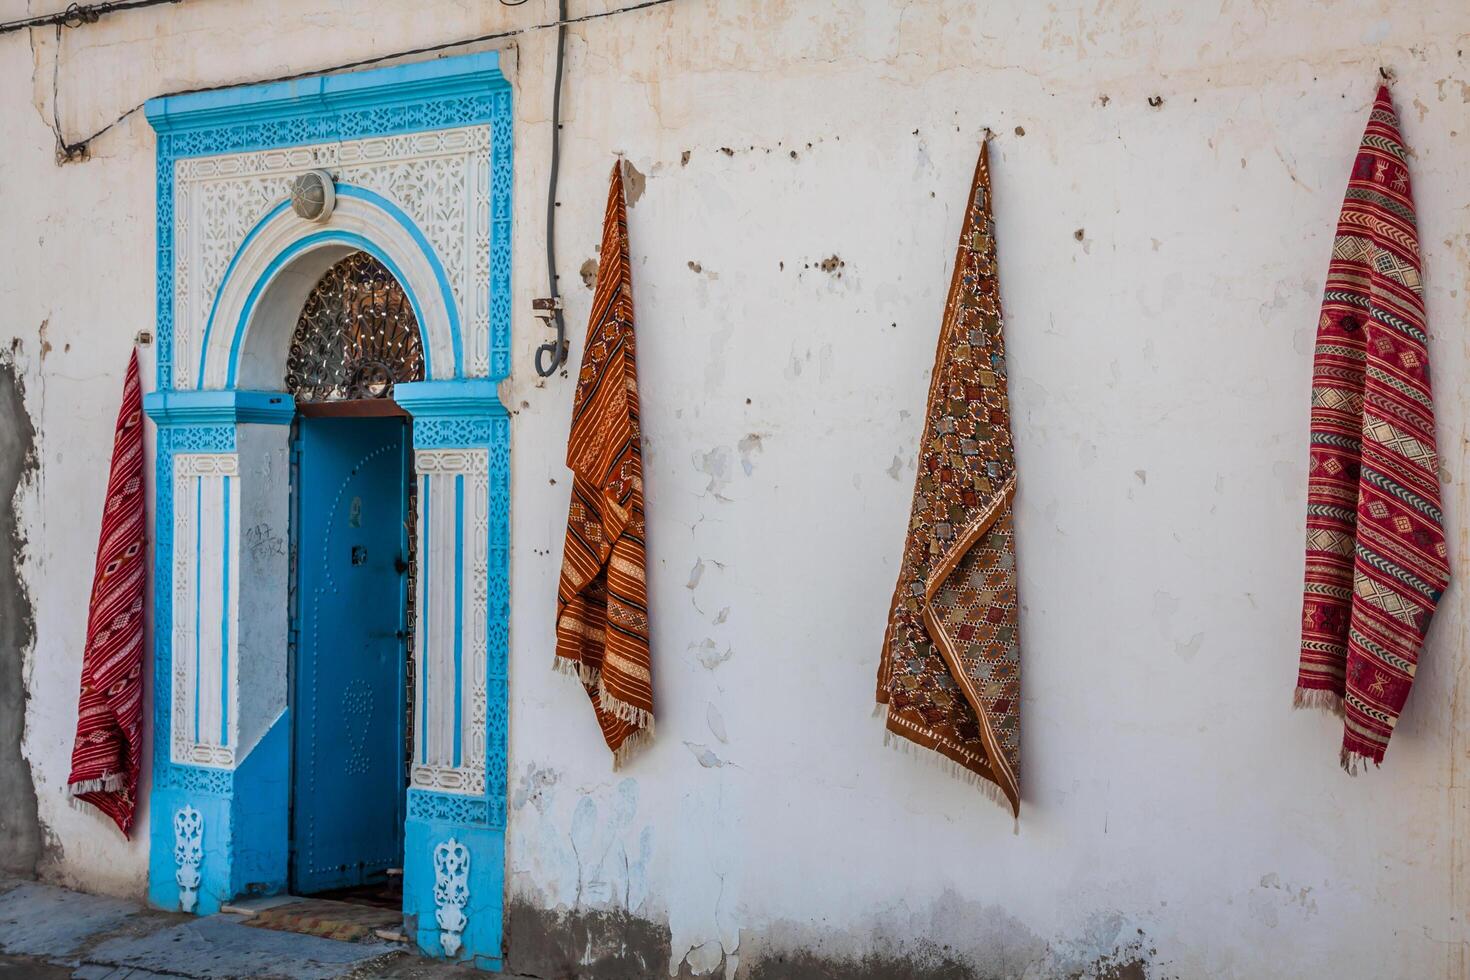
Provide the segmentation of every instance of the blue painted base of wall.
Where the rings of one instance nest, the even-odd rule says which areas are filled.
[[[436,917],[433,853],[436,846],[452,837],[468,848],[470,855],[468,922],[461,939],[462,946],[453,959],[486,970],[501,970],[503,957],[504,855],[504,830],[497,828],[409,818],[406,827],[404,885],[405,919],[411,941],[427,956],[446,958]]]
[[[283,713],[236,771],[233,804],[234,859],[231,878],[233,897],[257,897],[284,893],[288,886],[291,721],[289,711]]]
[[[172,788],[155,788],[151,800],[149,903],[157,908],[178,911],[180,907],[174,855],[174,816],[185,804],[200,812],[203,822],[203,856],[200,867],[201,880],[194,912],[200,915],[215,914],[232,896],[230,883],[231,797],[209,795]]]
[[[228,795],[206,794],[194,789],[155,787],[151,799],[149,903],[160,909],[179,910],[174,815],[187,804],[200,812],[203,823],[201,879],[195,912],[203,916],[217,913],[222,905],[236,898],[278,894],[286,891],[289,853],[289,714],[283,713],[253,750],[229,776]]]

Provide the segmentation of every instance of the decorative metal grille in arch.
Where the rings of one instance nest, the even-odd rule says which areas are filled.
[[[424,358],[419,327],[411,304],[403,288],[381,261],[366,252],[356,251],[332,266],[315,286],[304,304],[291,340],[287,368],[286,387],[300,403],[390,397],[395,383],[424,380]]]

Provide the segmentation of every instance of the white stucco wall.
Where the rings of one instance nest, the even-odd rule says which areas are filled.
[[[579,688],[550,669],[555,592],[569,483],[562,461],[573,383],[535,378],[531,351],[546,338],[529,300],[544,293],[543,222],[554,32],[515,38],[516,174],[510,832],[507,875],[512,906],[591,916],[620,908],[670,929],[670,970],[728,973],[791,949],[839,958],[933,941],[986,975],[1086,975],[1140,960],[1149,976],[1470,976],[1463,922],[1470,694],[1462,667],[1469,592],[1457,581],[1441,605],[1413,694],[1383,768],[1351,780],[1337,768],[1338,720],[1290,710],[1300,609],[1308,394],[1316,312],[1341,194],[1382,63],[1392,66],[1418,201],[1453,565],[1468,575],[1470,227],[1470,10],[1462,2],[944,3],[680,0],[570,30],[558,235],[574,366],[590,298],[577,270],[594,255],[613,152],[637,168],[629,215],[639,336],[659,732],[655,748],[615,775]],[[51,846],[46,875],[101,892],[143,893],[147,847],[64,802],[88,589],[111,431],[129,340],[153,319],[153,136],[139,113],[97,141],[87,163],[53,163],[53,33],[0,35],[0,341],[9,335],[38,431],[39,470],[17,499],[30,544],[23,571],[35,608],[26,745]],[[996,131],[992,158],[1020,481],[1018,531],[1024,614],[1023,809],[1019,827],[971,788],[888,748],[872,711],[874,672],[908,510],[923,401],[967,183],[983,128]],[[555,5],[215,0],[112,17],[62,38],[58,116],[69,140],[157,93],[268,77],[551,18]],[[63,4],[5,0],[0,19]],[[618,4],[572,0],[573,14]]]

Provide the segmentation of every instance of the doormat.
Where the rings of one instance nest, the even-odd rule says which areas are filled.
[[[254,927],[315,936],[342,941],[357,941],[373,937],[375,929],[400,929],[404,919],[401,911],[334,901],[314,899],[302,899],[289,904],[261,910],[246,920],[245,924]]]

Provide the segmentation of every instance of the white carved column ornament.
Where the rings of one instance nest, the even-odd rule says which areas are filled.
[[[436,908],[435,916],[441,932],[441,944],[446,956],[454,957],[459,951],[468,918],[464,911],[469,897],[468,883],[470,856],[469,849],[452,837],[436,846],[433,857],[435,877],[434,897]]]
[[[417,597],[418,625],[415,631],[415,752],[410,781],[414,787],[475,797],[485,794],[486,772],[489,516],[490,496],[489,451],[482,448],[417,449],[414,464],[420,484],[418,536],[421,566]]]
[[[172,673],[171,709],[172,763],[233,768],[236,762],[233,735],[238,726],[238,711],[230,711],[238,688],[237,668],[239,569],[237,544],[240,526],[240,459],[238,453],[175,453],[174,458],[174,505]]]
[[[196,904],[201,877],[199,869],[202,859],[202,814],[187,804],[175,813],[174,820],[175,843],[174,855],[177,866],[176,879],[179,889],[179,900],[181,911],[188,913],[193,911]]]

